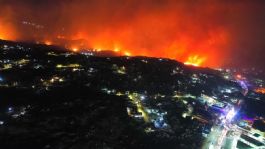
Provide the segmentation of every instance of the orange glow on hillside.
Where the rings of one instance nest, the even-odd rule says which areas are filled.
[[[117,1],[107,0],[95,0],[81,1],[60,1],[58,5],[51,3],[44,3],[48,6],[42,8],[50,8],[48,12],[27,5],[21,2],[21,5],[14,6],[12,3],[0,11],[4,19],[0,18],[0,38],[13,40],[32,41],[34,40],[47,45],[55,44],[77,52],[83,49],[93,49],[98,52],[102,50],[111,50],[118,55],[133,56],[144,56],[161,58],[168,58],[189,64],[195,66],[220,67],[226,60],[226,56],[230,54],[229,47],[232,43],[231,39],[231,29],[223,23],[217,18],[226,18],[222,16],[227,12],[226,7],[215,2],[211,3],[198,2],[196,5],[189,5],[189,2],[184,1],[170,0],[157,1],[147,0],[140,1],[130,0]],[[96,13],[89,14],[87,10]],[[55,21],[50,21],[57,18],[61,18]],[[31,22],[24,24],[21,21]]]
[[[202,66],[203,62],[205,62],[206,58],[202,57],[204,58],[197,56],[199,55],[194,55],[196,56],[189,56],[187,61],[183,63],[186,65],[190,65],[195,66],[197,67]]]
[[[132,54],[130,52],[126,51],[124,53],[125,56],[132,56]]]
[[[255,90],[255,92],[265,94],[265,88],[259,88]]]
[[[89,37],[85,33],[80,31],[77,35],[68,38],[75,41],[79,39],[84,39],[85,43],[84,42],[83,46],[88,49],[97,49],[96,51],[110,50],[120,55],[131,56],[140,56],[159,57],[168,58],[182,62],[191,65],[195,66],[212,67],[217,67],[221,66],[223,62],[221,58],[226,54],[222,50],[223,50],[223,46],[227,44],[228,40],[228,35],[225,30],[217,30],[213,31],[203,39],[198,40],[190,34],[184,33],[179,32],[179,37],[175,37],[165,40],[170,33],[171,32],[167,30],[163,31],[159,31],[160,27],[155,32],[147,27],[149,25],[142,22],[137,28],[146,28],[145,33],[154,38],[143,38],[139,32],[139,36],[135,34],[130,30],[136,30],[131,28],[112,28],[105,32],[104,31],[99,33],[95,36]],[[215,52],[217,51],[221,51],[223,52]]]
[[[101,49],[96,49],[97,52],[101,52],[103,50]]]
[[[43,43],[46,45],[52,45],[53,43],[51,41],[47,40]]]
[[[74,47],[72,49],[73,52],[78,52],[80,50],[78,48]]]
[[[120,49],[119,48],[115,48],[114,51],[115,52],[120,52]]]
[[[5,40],[14,40],[15,39],[14,36],[15,38],[14,31],[11,26],[6,26],[1,24],[1,19],[0,22],[0,39]]]

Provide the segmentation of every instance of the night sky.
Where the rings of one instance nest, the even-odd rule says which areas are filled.
[[[265,68],[265,0],[169,0],[0,0],[0,39],[19,40],[50,41],[55,44],[59,39],[70,40],[84,40],[87,47],[102,49],[116,49],[129,52],[133,55],[141,55],[159,57],[165,57],[178,60],[183,62],[193,58],[201,61],[201,65],[210,67],[231,66]]]

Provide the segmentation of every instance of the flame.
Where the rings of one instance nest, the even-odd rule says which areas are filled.
[[[189,56],[187,61],[183,63],[186,65],[191,65],[197,67],[202,66],[203,62],[205,62],[206,58],[204,57],[200,57],[197,55],[193,55],[195,56]]]
[[[79,49],[75,47],[73,48],[72,49],[73,52],[78,52],[79,50]]]
[[[125,56],[132,56],[132,54],[130,52],[126,51],[124,53]]]
[[[15,4],[6,2],[5,10],[0,2],[1,7],[0,12],[1,16],[0,21],[0,38],[5,39],[30,40],[34,40],[48,45],[53,44],[63,46],[72,51],[77,52],[81,49],[85,49],[112,50],[119,55],[132,56],[144,56],[168,58],[183,62],[190,65],[199,66],[217,67],[222,65],[228,52],[227,47],[230,42],[230,30],[226,25],[222,24],[222,20],[217,21],[219,17],[224,19],[223,14],[226,14],[227,9],[217,3],[196,3],[196,7],[187,3],[173,0],[155,1],[148,0],[139,2],[132,0],[126,0],[121,2],[114,2],[110,0],[91,0],[87,1],[77,1],[73,2],[63,1],[56,1],[56,4],[52,3],[40,3],[46,8],[50,8],[48,12],[40,10],[29,2]],[[25,20],[32,23],[29,25],[21,24],[20,20]],[[93,12],[98,12],[91,15],[87,15],[85,10],[90,10]],[[56,17],[60,18],[57,22],[49,21]],[[41,29],[38,25],[44,26]],[[31,14],[36,11],[36,14]]]
[[[1,24],[0,25],[0,39],[5,40],[6,39],[4,34],[3,32],[4,28],[3,30]]]
[[[10,27],[2,26],[0,23],[0,39],[5,40],[10,40],[14,39],[12,34],[13,32],[11,28]]]
[[[47,40],[43,43],[46,45],[52,45],[53,44],[52,41],[48,40]]]
[[[2,13],[2,16],[0,12],[1,17],[0,18],[0,39],[5,40],[15,40],[18,38],[16,37],[17,35],[14,25],[10,22],[7,22],[4,17]],[[0,11],[2,9],[1,7]],[[7,14],[6,14],[7,16],[9,15]]]
[[[255,90],[255,92],[263,94],[265,94],[265,88],[259,88]]]
[[[120,52],[120,49],[119,48],[115,48],[114,51],[114,52],[118,53],[116,52]]]

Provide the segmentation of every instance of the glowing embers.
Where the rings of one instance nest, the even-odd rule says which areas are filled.
[[[206,59],[205,57],[200,57],[197,55],[193,55],[195,56],[189,56],[187,61],[183,63],[186,65],[189,65],[197,67],[201,66]]]

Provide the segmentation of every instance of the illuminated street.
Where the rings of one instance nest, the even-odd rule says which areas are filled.
[[[213,126],[212,129],[211,133],[208,135],[206,140],[205,143],[202,148],[205,149],[220,149],[224,147],[229,149],[230,147],[231,149],[232,144],[228,145],[225,141],[227,139],[227,135],[230,130],[231,129],[229,129],[225,126],[226,127],[220,126]]]
[[[129,99],[131,99],[133,103],[137,106],[137,111],[142,115],[145,122],[149,122],[150,120],[148,113],[144,110],[146,109],[144,108],[140,99],[140,97],[138,97],[135,95],[129,95]]]
[[[205,141],[204,146],[203,145],[202,149],[236,149],[237,144],[240,136],[241,135],[241,131],[235,128],[230,128],[232,129],[223,128],[222,130],[221,126],[215,126],[212,128],[212,132],[209,135]]]
[[[214,149],[218,147],[220,147],[218,141],[219,138],[221,138],[221,130],[220,126],[214,126],[213,128],[212,126],[212,130],[211,132],[205,141],[205,143],[203,147],[201,148],[206,149]]]

